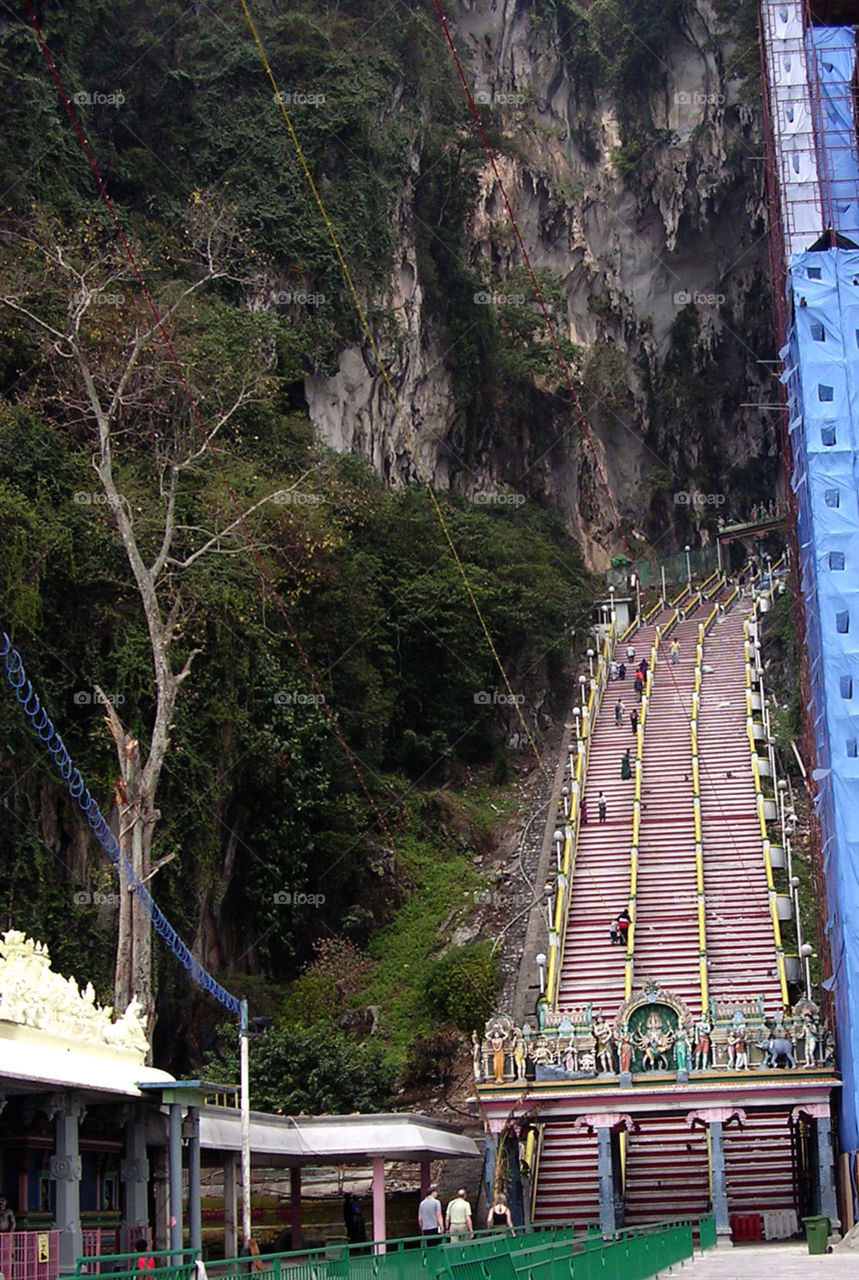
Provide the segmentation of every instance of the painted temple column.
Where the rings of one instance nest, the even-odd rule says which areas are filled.
[[[614,1181],[615,1158],[613,1149],[614,1145],[612,1130],[605,1126],[598,1126],[596,1130],[598,1147],[598,1172],[600,1228],[604,1236],[613,1235],[618,1228]]]
[[[721,1119],[713,1119],[708,1122],[711,1193],[712,1206],[715,1219],[717,1236],[730,1236],[731,1230],[729,1221],[723,1138],[723,1123]]]
[[[81,1101],[69,1095],[60,1095],[54,1099],[55,1151],[50,1160],[50,1174],[56,1185],[56,1225],[59,1231],[59,1273],[64,1274],[74,1272],[76,1259],[82,1254],[82,1234],[80,1218],[80,1196],[81,1162],[79,1150],[79,1124],[85,1112]]]
[[[290,1214],[291,1248],[295,1250],[302,1248],[304,1243],[303,1236],[302,1213],[302,1170],[300,1165],[290,1168]]]
[[[513,1225],[519,1228],[525,1224],[526,1218],[520,1162],[519,1147],[519,1139],[514,1135],[508,1134],[505,1139],[505,1151],[509,1176],[509,1180],[507,1188],[507,1200],[511,1213]]]
[[[180,1102],[173,1101],[168,1104],[168,1154],[169,1176],[169,1246],[174,1254],[173,1265],[180,1265],[183,1240],[182,1171],[182,1106]]]
[[[235,1258],[238,1254],[238,1224],[237,1179],[238,1155],[234,1153],[227,1153],[224,1158],[223,1181],[224,1207],[224,1245],[226,1258]]]
[[[818,1213],[829,1217],[833,1232],[837,1233],[840,1225],[835,1187],[835,1174],[831,1125],[831,1116],[819,1114],[816,1118],[817,1176],[819,1199]]]
[[[384,1242],[386,1238],[386,1219],[384,1167],[384,1158],[380,1156],[374,1156],[372,1160],[373,1235],[375,1253],[385,1253]]]
[[[188,1198],[189,1244],[191,1249],[202,1249],[201,1209],[201,1192],[200,1117],[199,1107],[189,1105],[187,1119],[188,1153]]]
[[[133,1246],[137,1238],[148,1237],[149,1212],[148,1207],[148,1187],[150,1172],[146,1142],[146,1113],[141,1107],[130,1107],[126,1110],[124,1132],[124,1151],[120,1166],[120,1179],[124,1189],[123,1202],[123,1225],[128,1246]]]

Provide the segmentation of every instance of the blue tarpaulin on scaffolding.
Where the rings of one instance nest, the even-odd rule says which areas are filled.
[[[809,62],[813,57],[812,82],[819,88],[812,98],[816,136],[826,144],[819,148],[819,161],[824,187],[827,192],[826,213],[835,228],[859,245],[859,158],[857,154],[852,92],[852,80],[856,59],[855,35],[852,27],[810,27],[805,30]]]
[[[835,248],[792,256],[787,287],[792,298],[793,324],[783,356],[790,401],[790,430],[794,459],[792,485],[797,497],[801,587],[806,602],[807,640],[817,764],[815,782],[827,899],[827,928],[833,971],[824,977],[834,999],[842,1077],[841,1150],[859,1150],[859,250]]]

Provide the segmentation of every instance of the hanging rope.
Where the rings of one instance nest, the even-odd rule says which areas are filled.
[[[218,449],[212,442],[205,422],[175,349],[109,196],[96,161],[43,36],[31,0],[24,1],[42,54],[87,160],[101,199],[105,206],[163,343],[176,370],[182,391],[196,426],[202,435],[205,449],[210,455],[238,517],[237,524],[254,557],[258,575],[284,622],[295,650],[319,700],[317,704],[325,715],[331,730],[346,758],[389,844],[394,847],[394,840],[353,754],[346,741],[317,677],[251,531],[237,495],[228,477]]]
[[[460,575],[467,596],[476,616],[488,648],[499,672],[504,686],[541,773],[551,787],[551,782],[536,743],[522,711],[494,642],[432,484],[432,478],[422,461],[416,437],[391,380],[391,376],[381,356],[333,225],[314,179],[285,105],[286,97],[280,90],[265,49],[255,25],[246,0],[240,0],[245,19],[267,77],[274,91],[274,97],[283,118],[305,179],[325,227],[363,332],[394,409],[394,422],[399,421],[408,439],[414,465],[426,490],[446,543]]]
[[[123,853],[79,771],[74,765],[67,749],[26,674],[20,654],[12,646],[9,636],[3,631],[0,635],[0,657],[3,661],[6,676],[31,730],[43,745],[70,794],[84,815],[93,834],[111,861],[127,880],[129,890],[149,915],[153,927],[196,983],[237,1017],[240,1012],[240,1001],[223,988],[196,959],[161,911]]]

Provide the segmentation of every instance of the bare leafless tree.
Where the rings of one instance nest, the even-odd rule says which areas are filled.
[[[147,883],[167,858],[152,865],[153,836],[159,817],[156,796],[169,745],[177,698],[200,649],[188,646],[181,631],[187,603],[182,580],[203,556],[240,553],[245,521],[277,495],[259,495],[241,511],[213,512],[210,528],[183,523],[178,514],[182,479],[209,463],[214,442],[262,392],[266,375],[265,353],[249,351],[243,367],[222,382],[210,377],[202,387],[174,356],[188,330],[197,298],[229,278],[236,235],[229,219],[197,196],[188,220],[178,280],[162,282],[154,291],[154,311],[133,270],[115,251],[91,253],[83,236],[72,247],[28,229],[5,230],[6,244],[18,266],[18,276],[0,299],[6,310],[20,317],[40,340],[49,390],[46,399],[71,430],[78,430],[92,449],[92,462],[105,506],[118,531],[142,607],[148,634],[154,678],[154,715],[145,749],[99,689],[120,770],[115,790],[120,846],[131,869],[121,886],[114,996],[116,1008],[125,1009],[133,996],[142,1004],[150,1033],[154,1019],[150,919],[129,888],[133,882]],[[155,516],[143,531],[137,527],[135,505],[122,481],[122,460],[132,452],[152,465]],[[205,421],[195,406],[202,401],[207,411]]]

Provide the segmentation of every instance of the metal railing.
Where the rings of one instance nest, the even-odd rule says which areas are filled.
[[[205,1264],[209,1280],[436,1280],[598,1280],[610,1275],[624,1276],[624,1280],[642,1280],[693,1256],[693,1221],[683,1220],[619,1231],[608,1237],[594,1230],[576,1235],[569,1223],[548,1223],[509,1231],[477,1231],[473,1239],[452,1241],[445,1237],[421,1237],[358,1245],[333,1242],[322,1248],[275,1255],[235,1258]],[[715,1241],[715,1222],[709,1217],[698,1222],[699,1239]],[[175,1274],[162,1280],[186,1280],[181,1268]]]

